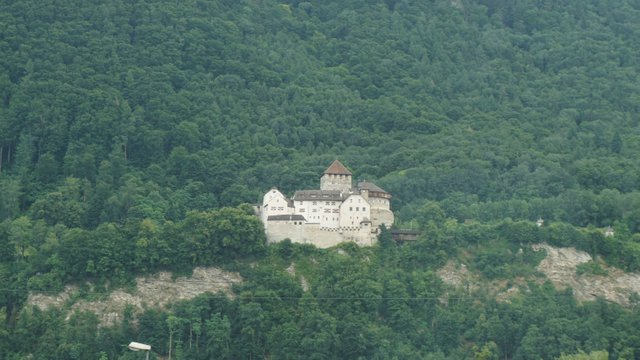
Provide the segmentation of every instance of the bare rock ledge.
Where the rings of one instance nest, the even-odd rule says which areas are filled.
[[[174,302],[190,299],[207,292],[216,293],[221,292],[228,296],[233,297],[231,289],[233,284],[240,283],[242,279],[239,274],[228,272],[212,267],[199,267],[194,269],[192,276],[173,278],[171,272],[161,272],[153,275],[136,278],[136,290],[130,293],[123,290],[116,290],[112,292],[103,300],[92,301],[78,300],[71,305],[69,315],[75,311],[90,311],[96,314],[102,326],[110,326],[116,324],[122,317],[126,306],[133,306],[135,312],[140,312],[147,308],[163,308]],[[27,307],[36,306],[43,310],[53,307],[62,307],[70,303],[73,295],[79,291],[78,287],[74,285],[65,286],[64,291],[56,295],[30,294],[27,301]]]

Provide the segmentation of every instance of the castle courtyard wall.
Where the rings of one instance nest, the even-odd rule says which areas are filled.
[[[371,232],[371,228],[369,226],[361,228],[356,227],[347,229],[322,229],[319,224],[307,224],[295,225],[285,222],[270,222],[266,230],[267,240],[271,243],[282,241],[283,239],[288,238],[294,243],[312,244],[319,248],[328,248],[339,244],[346,241],[350,241],[362,246],[373,246],[377,240],[377,235]]]

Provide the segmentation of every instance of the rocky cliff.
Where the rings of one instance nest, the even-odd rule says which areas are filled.
[[[135,312],[140,312],[147,308],[162,308],[173,302],[190,299],[207,292],[216,293],[220,292],[230,297],[234,297],[231,288],[233,284],[241,282],[242,278],[238,274],[221,270],[217,268],[207,268],[199,267],[194,269],[193,274],[189,277],[179,277],[173,278],[170,272],[162,272],[149,276],[136,278],[136,289],[130,292],[121,289],[112,292],[103,299],[92,301],[82,299],[76,300],[80,291],[79,287],[74,285],[68,285],[62,293],[54,295],[31,294],[27,301],[27,307],[36,306],[44,310],[51,307],[69,307],[69,314],[75,311],[91,311],[95,313],[103,326],[108,326],[118,322],[127,306],[132,306]]]
[[[80,291],[78,286],[67,286],[64,291],[56,295],[31,294],[28,299],[27,306],[37,306],[44,310],[50,307],[68,308],[70,314],[74,311],[93,311],[99,318],[102,325],[107,326],[118,322],[127,306],[132,306],[135,312],[140,312],[147,308],[163,308],[173,302],[189,299],[206,292],[216,293],[220,292],[230,297],[234,296],[231,288],[233,284],[242,282],[242,278],[236,273],[228,272],[215,268],[196,268],[190,277],[172,277],[172,273],[162,272],[154,275],[137,278],[135,291],[118,290],[114,291],[103,299],[92,301],[77,298]],[[540,282],[549,280],[558,288],[570,287],[578,301],[587,301],[602,298],[626,306],[635,305],[630,303],[630,296],[635,293],[640,293],[640,274],[630,273],[601,264],[607,275],[577,274],[578,265],[594,261],[588,253],[571,248],[559,248],[544,244],[533,245],[534,250],[546,252],[546,256],[536,268],[545,276],[534,280]],[[519,292],[519,286],[525,284],[525,280],[509,282],[503,281],[495,281],[488,284],[478,275],[469,270],[467,265],[451,261],[437,272],[445,284],[468,291],[473,291],[483,286],[499,299],[506,300],[511,296]],[[287,271],[295,275],[295,268],[293,264]],[[307,281],[303,279],[303,288],[308,289]]]
[[[626,273],[622,270],[599,263],[607,275],[579,274],[577,270],[579,265],[594,261],[588,253],[572,248],[559,248],[544,244],[533,245],[534,250],[546,252],[546,256],[536,268],[545,276],[534,280],[538,282],[549,280],[559,289],[570,287],[577,301],[587,301],[601,298],[625,306],[635,305],[630,303],[631,294],[640,293],[640,273]],[[483,282],[482,278],[468,269],[467,265],[450,261],[438,273],[442,280],[447,284],[457,288],[463,288],[471,291],[478,288]],[[511,295],[519,292],[518,287],[524,284],[526,279],[517,279],[521,281],[506,282],[502,281],[495,281],[485,285],[498,299],[508,299]]]

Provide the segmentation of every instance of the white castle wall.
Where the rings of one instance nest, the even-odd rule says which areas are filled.
[[[353,194],[346,199],[340,206],[340,225],[342,228],[353,227],[359,227],[361,222],[365,218],[370,219],[370,205],[364,198],[364,197],[358,194]]]
[[[341,202],[323,200],[322,198],[317,200],[296,201],[294,205],[294,213],[300,215],[304,216],[308,223],[319,223],[322,228],[335,228],[339,227],[339,219],[340,215],[339,210]]]
[[[268,216],[273,215],[284,215],[293,213],[293,209],[288,206],[288,202],[285,196],[281,192],[276,189],[272,189],[264,195],[263,200],[263,205],[261,211],[261,218],[264,224],[266,224],[266,220]]]
[[[371,228],[368,226],[361,228],[342,229],[342,230],[335,229],[329,230],[320,228],[319,224],[310,224],[296,225],[286,222],[270,222],[266,232],[268,242],[279,242],[288,237],[293,242],[297,243],[312,244],[319,248],[328,248],[339,244],[346,241],[351,241],[362,246],[372,246],[377,240],[377,234],[371,232]]]

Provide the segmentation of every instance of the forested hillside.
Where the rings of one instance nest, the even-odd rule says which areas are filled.
[[[483,293],[451,293],[433,273],[449,259],[464,259],[487,278],[511,281],[533,275],[539,257],[527,245],[542,241],[561,246],[574,246],[625,270],[640,270],[640,0],[329,0],[304,2],[293,0],[108,0],[1,0],[0,5],[0,305],[0,358],[15,359],[137,359],[122,346],[134,338],[151,343],[156,354],[188,359],[237,358],[551,359],[564,354],[605,350],[614,359],[640,359],[639,311],[604,302],[576,304],[569,293],[535,281],[511,302],[497,302]],[[261,225],[246,204],[258,202],[265,190],[275,185],[286,194],[301,188],[316,188],[319,175],[335,159],[339,159],[360,179],[373,180],[392,195],[398,225],[422,230],[421,240],[398,247],[383,238],[380,246],[323,251],[287,243],[267,247]],[[150,309],[143,314],[127,316],[119,328],[100,329],[93,314],[79,313],[66,320],[63,312],[22,309],[29,291],[57,293],[69,282],[93,282],[97,292],[131,284],[135,275],[162,270],[188,274],[193,267],[216,265],[240,271],[246,281],[236,289],[237,299],[208,295],[167,310]],[[285,271],[293,262],[300,265],[311,287],[305,292],[296,278]],[[601,228],[612,225],[616,236],[605,237]],[[545,219],[544,228],[533,225],[537,218]]]

